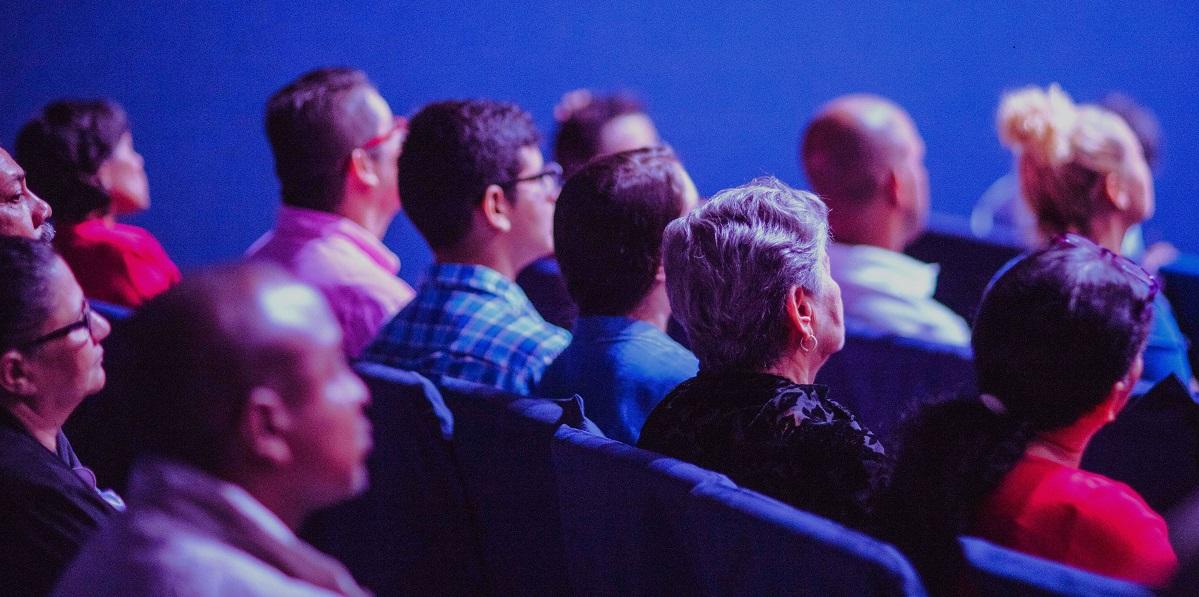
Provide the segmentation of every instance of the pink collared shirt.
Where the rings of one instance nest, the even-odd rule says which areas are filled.
[[[385,323],[413,298],[414,290],[397,275],[401,261],[379,239],[357,224],[337,214],[282,205],[275,229],[265,234],[248,249],[246,258],[267,260],[279,264],[301,280],[319,289],[326,297],[343,330],[343,345],[348,357],[357,357]]]

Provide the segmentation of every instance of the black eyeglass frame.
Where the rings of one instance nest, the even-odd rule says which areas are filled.
[[[562,166],[555,162],[547,162],[542,170],[534,174],[517,178],[505,182],[493,183],[502,188],[509,189],[522,182],[529,182],[538,180],[548,176],[552,177],[553,182],[555,186],[560,188],[563,183],[563,178],[564,172]]]
[[[29,341],[22,343],[16,347],[19,350],[28,350],[62,337],[64,337],[79,329],[87,329],[90,336],[94,338],[92,325],[93,319],[93,312],[90,303],[85,299],[83,302],[80,319]]]

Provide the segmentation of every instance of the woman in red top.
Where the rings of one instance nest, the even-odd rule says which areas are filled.
[[[890,486],[879,511],[883,533],[909,555],[934,593],[951,594],[961,589],[961,555],[956,543],[958,535],[977,535],[1003,546],[1101,574],[1159,587],[1169,581],[1177,564],[1163,520],[1127,485],[1078,469],[1082,454],[1092,436],[1123,408],[1144,366],[1141,357],[1151,323],[1158,283],[1135,264],[1077,235],[1067,235],[1014,263],[994,280],[985,295],[975,321],[972,340],[978,387],[983,394],[922,407],[906,430]]]
[[[67,100],[50,103],[18,133],[15,158],[26,170],[28,185],[50,203],[58,229],[54,245],[69,264],[87,297],[134,308],[179,281],[181,273],[159,244],[145,229],[117,223],[115,217],[144,211],[149,205],[149,191],[142,157],[134,150],[128,120],[122,108],[110,100]]]

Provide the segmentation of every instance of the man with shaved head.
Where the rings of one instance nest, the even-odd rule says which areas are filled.
[[[362,411],[369,398],[365,387],[346,364],[340,328],[321,294],[273,266],[259,263],[200,272],[142,307],[126,328],[137,357],[129,389],[136,403],[133,441],[139,441],[143,457],[133,470],[129,490],[129,512],[87,544],[57,586],[59,595],[360,595],[364,593],[341,565],[299,540],[293,532],[311,512],[359,494],[367,485],[365,458],[371,446],[370,427]]]
[[[928,174],[923,162],[925,146],[913,122],[903,109],[881,96],[851,95],[838,98],[823,106],[803,134],[800,151],[802,164],[812,188],[829,206],[830,227],[836,241],[828,248],[832,276],[841,286],[847,324],[879,332],[957,346],[969,345],[969,327],[960,317],[932,298],[936,285],[938,266],[922,263],[901,253],[924,229],[929,208]]]
[[[50,241],[55,231],[49,221],[51,210],[50,206],[27,187],[24,171],[3,148],[0,148],[0,235],[23,237]]]

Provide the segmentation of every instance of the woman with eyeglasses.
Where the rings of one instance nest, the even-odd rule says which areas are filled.
[[[1157,282],[1135,264],[1082,237],[1069,234],[1015,262],[993,282],[982,300],[971,337],[979,395],[923,406],[906,427],[890,485],[882,497],[878,518],[882,535],[908,554],[935,595],[960,592],[961,556],[956,539],[961,535],[975,535],[1003,546],[1101,574],[1159,587],[1168,581],[1177,564],[1163,519],[1129,486],[1078,468],[1089,439],[1121,411],[1143,370],[1142,352],[1153,320]]]
[[[55,246],[74,272],[87,297],[133,308],[180,281],[181,274],[159,243],[146,229],[117,222],[118,217],[140,213],[149,207],[150,199],[143,158],[134,148],[129,121],[123,109],[111,100],[64,100],[52,102],[22,128],[16,139],[15,160],[25,169],[29,187],[51,205],[56,228]]]
[[[1031,87],[1009,93],[1001,100],[997,121],[1000,138],[1015,154],[1022,196],[1035,216],[1039,231],[1045,240],[1066,233],[1077,233],[1118,254],[1127,230],[1152,216],[1155,207],[1152,175],[1139,140],[1123,118],[1099,105],[1077,104],[1055,83],[1046,89]],[[1144,355],[1145,367],[1138,395],[1173,373],[1183,385],[1195,386],[1187,354],[1189,345],[1180,330],[1167,299],[1159,293],[1155,305],[1156,314]]]
[[[45,242],[13,237],[0,237],[0,358],[0,595],[45,595],[86,538],[124,505],[114,493],[97,488],[95,476],[80,463],[61,429],[66,420],[85,397],[99,391],[105,385],[101,341],[110,333],[109,322],[91,311],[79,286],[67,265]]]

